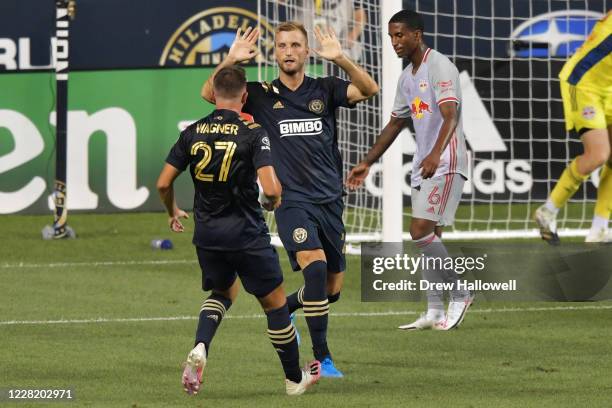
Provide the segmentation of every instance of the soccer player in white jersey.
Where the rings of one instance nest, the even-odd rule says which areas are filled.
[[[408,118],[412,118],[416,134],[417,149],[413,159],[413,168],[411,177],[412,211],[410,233],[414,242],[427,258],[444,258],[449,256],[441,240],[443,227],[452,224],[466,178],[467,170],[467,154],[461,120],[461,94],[458,71],[449,59],[423,43],[424,24],[420,15],[412,10],[402,10],[391,18],[388,25],[389,35],[398,57],[409,59],[409,63],[399,78],[392,115],[374,145],[363,160],[352,169],[347,179],[347,186],[354,190],[361,185],[368,174],[370,166],[378,160],[408,123]],[[454,284],[446,314],[444,312],[444,293],[440,291],[427,291],[428,310],[417,321],[398,327],[407,330],[433,329],[438,330],[449,330],[458,326],[462,321],[472,301],[469,291],[461,290]],[[454,270],[433,267],[423,269],[423,278],[431,282],[457,282],[458,277]]]

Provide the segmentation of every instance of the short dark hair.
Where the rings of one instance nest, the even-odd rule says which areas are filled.
[[[420,14],[413,10],[404,9],[400,11],[393,15],[389,21],[389,23],[402,23],[407,27],[413,30],[419,30],[424,32],[424,23],[422,18]]]
[[[213,89],[216,94],[222,97],[229,98],[235,98],[241,96],[242,93],[246,85],[246,75],[244,70],[241,66],[232,65],[221,69],[215,76],[213,82]]]

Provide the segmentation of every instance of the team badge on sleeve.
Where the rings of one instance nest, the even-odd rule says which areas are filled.
[[[449,80],[445,81],[440,81],[436,84],[436,88],[438,88],[441,94],[442,93],[454,91],[454,87],[453,82],[452,80]]]
[[[267,136],[263,136],[265,137],[262,137],[261,141],[262,147],[261,145],[261,150],[270,150],[270,142],[268,137]]]
[[[308,107],[310,111],[316,114],[320,114],[323,112],[324,108],[324,104],[322,100],[318,99],[314,99],[309,102]]]
[[[304,228],[299,227],[299,228],[294,229],[293,234],[293,240],[297,243],[302,243],[306,241],[307,237],[308,237],[307,232]]]

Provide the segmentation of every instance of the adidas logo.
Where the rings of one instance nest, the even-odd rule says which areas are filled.
[[[215,315],[208,315],[207,318],[214,320],[216,322],[218,322],[218,317],[215,313]]]
[[[428,210],[427,208],[427,212],[434,214],[435,213],[435,209],[432,205]]]
[[[284,109],[284,105],[280,102],[282,101],[278,101],[273,105],[273,109]]]

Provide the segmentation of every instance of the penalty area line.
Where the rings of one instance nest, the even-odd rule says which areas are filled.
[[[0,326],[21,325],[44,325],[67,324],[85,324],[108,323],[129,323],[146,322],[171,321],[198,320],[198,316],[170,316],[168,317],[146,317],[124,318],[110,318],[76,319],[42,320],[18,320],[0,321]],[[612,305],[588,305],[586,306],[559,306],[547,307],[505,308],[471,309],[470,314],[512,313],[545,312],[570,311],[603,310],[608,310],[612,309]],[[416,315],[421,312],[405,310],[407,311],[360,312],[347,312],[329,313],[334,317],[374,317]],[[262,319],[266,316],[262,314],[248,314],[246,315],[228,315],[223,318],[227,319]],[[300,317],[304,314],[298,314]]]

